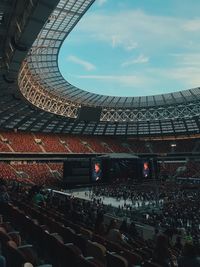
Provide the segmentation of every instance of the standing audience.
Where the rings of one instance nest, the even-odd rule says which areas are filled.
[[[196,247],[192,244],[190,243],[186,243],[183,250],[183,254],[178,260],[178,267],[200,267],[200,257],[197,256],[197,251]]]

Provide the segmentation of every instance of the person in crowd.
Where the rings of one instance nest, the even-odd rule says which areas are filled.
[[[194,245],[190,243],[186,243],[183,249],[183,254],[178,260],[178,267],[200,267],[200,258],[197,254],[197,249]]]
[[[119,229],[121,233],[126,234],[128,233],[128,228],[126,219],[124,219],[121,224]]]
[[[130,224],[128,232],[131,237],[134,238],[138,236],[138,234],[135,223],[134,222],[130,222],[132,223]]]
[[[105,236],[106,230],[104,222],[104,215],[102,214],[98,214],[96,219],[95,224],[94,232],[99,235],[101,236]]]
[[[174,246],[174,248],[178,250],[178,251],[182,251],[183,247],[182,243],[181,242],[181,237],[179,236],[177,236],[176,239]]]
[[[42,205],[45,205],[46,201],[45,203],[45,198],[41,190],[37,190],[39,191],[35,193],[32,199],[32,200],[35,205],[40,205],[38,206]]]
[[[107,235],[107,239],[111,241],[116,243],[117,244],[121,245],[127,248],[131,248],[131,247],[127,242],[122,234],[119,230],[117,226],[117,221],[113,219],[110,222],[109,227],[108,225]]]
[[[159,264],[163,267],[170,267],[174,266],[173,260],[172,259],[172,255],[170,251],[168,243],[168,239],[167,239],[166,235],[159,235],[157,238],[155,248],[153,254],[153,261],[154,261]]]
[[[6,267],[6,260],[4,256],[0,255],[0,267]]]
[[[9,203],[10,202],[10,198],[9,194],[7,190],[7,187],[5,185],[1,185],[3,186],[0,186],[0,201],[1,205],[2,203],[6,204],[4,203]]]
[[[160,234],[159,235],[159,231],[158,227],[155,227],[153,238],[153,240],[156,244],[157,238]]]

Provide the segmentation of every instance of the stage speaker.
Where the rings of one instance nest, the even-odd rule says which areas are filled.
[[[100,121],[100,117],[102,109],[101,107],[91,107],[81,106],[81,107],[78,111],[78,120],[89,121],[98,121],[96,122]]]

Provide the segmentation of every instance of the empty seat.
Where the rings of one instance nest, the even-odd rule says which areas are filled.
[[[27,262],[29,262],[33,264],[33,265],[37,265],[37,258],[31,247],[32,246],[27,246],[17,247],[16,243],[13,241],[8,241],[5,247],[5,256],[8,263],[8,267],[20,267]]]
[[[149,261],[145,261],[142,266],[143,267],[162,267],[162,266],[156,263]]]
[[[89,230],[84,228],[81,228],[80,231],[82,235],[89,239],[91,239],[93,234],[92,231]]]
[[[86,258],[80,257],[77,262],[76,265],[77,263],[76,267],[100,267],[97,262],[95,262],[94,263],[93,258]]]
[[[81,234],[74,234],[73,239],[73,243],[78,247],[79,247],[85,257],[87,254],[87,238],[86,238]]]
[[[117,254],[108,252],[107,255],[107,267],[128,267],[128,261],[123,257]]]
[[[127,250],[123,250],[120,255],[123,256],[128,262],[130,267],[131,266],[138,265],[140,266],[143,260],[141,256],[134,252]]]
[[[90,256],[94,257],[97,260],[104,265],[105,265],[106,261],[106,248],[102,245],[96,242],[91,242],[93,241],[88,240],[87,249],[87,255]]]

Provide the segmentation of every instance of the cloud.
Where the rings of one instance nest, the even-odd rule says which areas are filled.
[[[87,79],[96,80],[108,83],[109,82],[122,85],[126,87],[132,87],[147,84],[149,83],[151,79],[149,78],[147,78],[142,75],[77,75],[76,78],[81,79]]]
[[[121,43],[120,36],[114,35],[112,37],[111,35],[112,47],[114,48],[118,46],[120,46]]]
[[[100,6],[104,5],[107,1],[108,0],[97,0],[97,5]]]
[[[185,31],[192,32],[200,31],[200,19],[193,19],[195,20],[190,20],[186,21],[183,25],[183,28]]]
[[[120,88],[123,94],[123,88],[127,88],[131,90],[138,89],[139,93],[147,94],[169,92],[174,90],[196,87],[200,85],[200,77],[199,73],[200,65],[200,37],[200,19],[190,19],[179,16],[171,16],[151,15],[141,10],[125,9],[125,7],[118,11],[114,10],[102,12],[101,11],[89,12],[83,17],[81,22],[75,29],[77,38],[75,42],[80,45],[84,44],[86,46],[92,44],[97,46],[102,48],[103,53],[99,52],[95,61],[96,64],[98,57],[102,57],[105,48],[110,47],[109,53],[110,57],[114,55],[116,49],[118,53],[114,59],[109,61],[114,65],[125,67],[120,69],[120,76],[113,72],[117,70],[106,60],[105,68],[98,71],[107,71],[105,75],[101,72],[97,75],[75,75],[76,80],[82,82],[86,85],[90,85],[90,78],[93,82],[91,86],[93,89],[97,85],[100,89],[99,84],[103,88],[112,88],[114,92],[112,94],[116,93],[115,89]],[[134,58],[130,56],[123,63],[124,56],[130,53],[134,50],[134,55],[140,55]],[[120,54],[119,48],[125,50],[125,54]],[[128,68],[124,68],[132,65],[134,69]],[[146,63],[150,61],[151,65]],[[95,68],[93,64],[86,62],[93,66]]]
[[[138,43],[136,42],[128,41],[126,42],[128,43],[124,44],[122,39],[120,35],[112,35],[111,38],[111,44],[112,48],[120,47],[122,46],[125,50],[129,51],[133,51],[132,50],[137,48],[138,47]]]
[[[154,70],[157,74],[161,76],[161,79],[166,78],[171,80],[178,81],[179,83],[184,85],[184,88],[188,88],[200,86],[200,78],[199,74],[200,64],[200,54],[198,53],[174,53],[176,54],[171,54],[172,59],[174,60],[174,64],[171,66]]]
[[[79,65],[83,67],[84,67],[85,70],[90,71],[94,70],[96,69],[95,65],[94,65],[91,63],[87,61],[81,59],[76,56],[72,55],[68,56],[67,60],[74,63]]]
[[[136,64],[141,64],[148,63],[149,61],[149,57],[147,57],[142,54],[137,57],[137,58],[126,61],[121,64],[122,67],[126,67]]]
[[[172,68],[165,71],[165,73],[162,73],[162,76],[166,77],[166,78],[180,82],[180,84],[182,83],[185,89],[189,89],[193,87],[198,87],[200,84],[199,71],[199,67],[181,67],[177,68]],[[158,76],[160,71],[158,69]],[[181,87],[180,90],[182,89]]]
[[[110,14],[102,14],[99,12],[89,13],[82,19],[82,23],[78,24],[77,30],[79,33],[87,36],[88,43],[92,41],[96,42],[100,41],[108,44],[112,47],[120,47],[126,50],[138,48],[144,48],[148,51],[153,50],[157,52],[158,48],[162,50],[173,45],[177,46],[180,45],[182,46],[185,41],[185,36],[186,32],[183,26],[188,20],[181,18],[162,16],[150,15],[140,10],[124,10],[122,11],[114,12]]]
[[[189,66],[186,64],[184,65],[180,64],[180,66],[176,66],[159,68],[150,68],[145,71],[147,72],[144,72],[144,76],[148,76],[152,78],[154,80],[158,79],[157,80],[160,85],[160,92],[163,93],[163,87],[167,85],[168,88],[164,89],[170,92],[174,91],[174,87],[175,85],[180,87],[177,90],[189,89],[194,88],[200,86],[199,66],[197,65]],[[171,87],[170,89],[169,87],[169,83]]]
[[[195,66],[199,66],[200,69],[200,54],[198,53],[188,53],[184,52],[186,53],[179,53],[171,54],[172,58],[173,56],[176,62],[176,65],[181,66],[191,66],[189,67]]]
[[[126,47],[125,45],[125,49],[128,51],[130,51],[138,47],[138,43],[136,42],[131,43],[130,44],[128,43]]]

